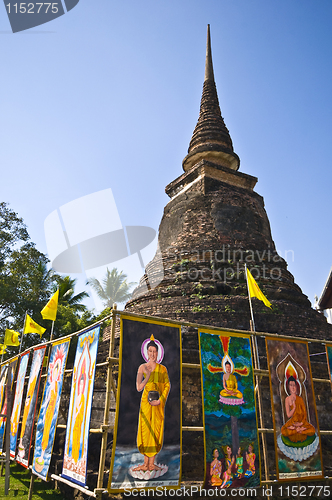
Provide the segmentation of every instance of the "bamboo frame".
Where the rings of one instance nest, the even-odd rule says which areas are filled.
[[[253,371],[256,383],[260,425],[258,429],[262,442],[265,474],[261,481],[261,485],[272,484],[281,484],[285,482],[271,478],[268,470],[267,453],[266,434],[274,434],[274,428],[265,428],[260,386],[261,377],[268,377],[270,372],[259,367],[259,354],[254,339],[258,337],[285,340],[303,341],[314,344],[331,345],[331,340],[308,338],[240,330],[210,326],[184,321],[179,321],[152,316],[117,310],[115,304],[110,315],[90,326],[61,338],[62,341],[80,334],[85,331],[103,323],[108,320],[112,319],[111,334],[109,349],[109,355],[106,361],[96,364],[96,368],[107,367],[106,395],[103,424],[98,428],[90,429],[90,434],[102,434],[102,443],[100,455],[97,485],[93,492],[53,473],[50,477],[56,481],[62,482],[74,488],[79,489],[90,497],[101,499],[102,493],[106,491],[103,484],[108,433],[112,431],[114,426],[109,424],[110,404],[112,391],[117,398],[116,384],[114,373],[114,368],[119,362],[119,358],[114,357],[114,345],[116,321],[123,316],[135,319],[146,320],[184,327],[191,327],[200,330],[219,331],[249,335],[252,341],[252,348],[254,363]],[[182,432],[204,432],[204,427],[198,426],[182,426]],[[199,363],[182,363],[182,369],[188,371],[201,369]],[[313,383],[326,384],[332,384],[330,379],[312,378]],[[32,499],[32,492],[35,476],[32,474],[28,499]],[[332,436],[332,429],[320,430],[321,435]],[[0,367],[4,364],[10,363],[14,357],[0,363]],[[43,346],[52,344],[52,340],[37,345]],[[332,476],[325,476],[323,480],[332,481]],[[66,427],[62,424],[57,424],[58,429]],[[66,369],[65,373],[71,373],[74,369]],[[315,481],[314,477],[310,480]],[[29,348],[25,352],[33,348]]]
[[[260,370],[259,361],[259,357],[257,341],[256,337],[256,333],[254,330],[253,333],[254,337],[251,337],[251,341],[254,361],[254,373],[256,382],[257,392],[257,398],[258,402],[259,414],[261,428],[264,428],[263,407],[262,397],[261,394],[259,380],[259,376],[255,374],[255,370]],[[265,433],[261,433],[262,446],[263,450],[263,455],[265,474],[266,480],[269,480],[269,470],[267,456],[267,448],[266,437]],[[268,494],[267,496],[268,500],[270,497]]]
[[[97,484],[95,491],[96,498],[101,498],[103,489],[103,483],[105,464],[109,424],[109,410],[112,390],[116,399],[116,388],[112,373],[113,367],[113,361],[112,363],[114,352],[114,347],[117,307],[114,303],[111,315],[112,318],[111,333],[107,371],[106,389],[106,393],[104,413],[104,420],[102,428],[102,439]]]

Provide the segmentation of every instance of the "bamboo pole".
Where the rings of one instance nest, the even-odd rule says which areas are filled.
[[[25,315],[24,323],[21,335],[21,338],[19,350],[19,355],[21,352],[22,346],[24,333],[25,329],[26,322],[27,316],[27,312],[26,310]]]
[[[47,357],[46,370],[44,374],[45,378],[45,381],[43,389],[42,394],[44,394],[45,386],[46,388],[48,369],[50,360],[50,356],[52,349],[53,332],[54,328],[54,321],[52,321],[52,324],[50,336],[50,341],[47,343],[48,347]],[[31,476],[30,485],[29,489],[28,500],[32,500],[34,482],[36,477],[31,469]],[[46,355],[47,348],[46,346],[45,353]],[[40,369],[43,370],[43,364]],[[43,378],[43,375],[41,375],[41,378]]]
[[[84,494],[94,498],[97,498],[96,494],[88,489],[87,487],[83,487],[77,484],[74,484],[70,481],[60,476],[55,474],[51,474],[50,478],[56,481],[61,482],[67,485],[73,487],[74,485],[74,488],[84,493]]]
[[[100,457],[98,476],[97,484],[98,496],[103,486],[104,471],[105,465],[106,453],[108,436],[109,424],[109,411],[112,389],[116,398],[115,385],[112,373],[113,364],[110,359],[113,358],[114,352],[114,347],[117,305],[114,303],[111,315],[112,315],[111,336],[110,340],[109,355],[109,362],[107,370],[106,391],[104,414],[104,423],[102,427],[103,432],[102,437]]]
[[[257,396],[259,411],[260,421],[260,425],[262,429],[264,429],[263,408],[262,399],[259,382],[259,376],[255,375],[257,391]],[[264,432],[261,434],[263,453],[265,475],[267,482],[269,479],[269,472],[267,456],[267,451],[266,436]],[[259,357],[258,351],[257,340],[255,336],[255,332],[253,332],[255,337],[252,337],[252,342],[254,362],[255,370],[259,370]],[[270,498],[269,494],[266,498]],[[256,340],[256,343],[253,341]]]
[[[29,489],[28,498],[27,500],[32,500],[33,490],[34,483],[35,479],[36,476],[31,472],[31,477]]]
[[[9,364],[7,375],[7,389],[6,387],[7,395],[7,405],[6,432],[5,442],[6,456],[5,479],[5,496],[8,496],[9,492],[10,480],[10,429],[11,418],[12,400],[12,393],[11,389],[12,379],[12,368]],[[14,372],[13,375],[14,377]]]

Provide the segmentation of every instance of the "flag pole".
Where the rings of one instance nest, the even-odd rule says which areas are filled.
[[[50,337],[50,341],[54,340],[53,339],[53,337],[54,323],[55,321],[53,319],[52,324]]]
[[[251,297],[250,292],[248,280],[247,267],[246,262],[245,264],[245,271],[247,287],[249,300],[250,310],[251,314],[252,328],[253,326],[252,331],[255,332],[256,332],[254,317],[253,312]]]
[[[255,370],[260,369],[260,361],[259,356],[257,339],[254,318],[251,298],[248,280],[248,276],[246,262],[245,264],[245,270],[247,285],[250,308],[251,314],[251,331],[253,332],[252,343],[254,363]],[[256,374],[255,379],[256,383],[255,392],[257,392],[258,407],[259,411],[260,421],[261,427],[264,428],[263,409],[263,405],[262,396],[259,383],[259,378]],[[267,455],[267,448],[266,437],[264,433],[262,434],[263,454],[265,471],[266,479],[269,479],[269,471]],[[268,500],[270,497],[268,494]]]
[[[19,355],[21,352],[23,339],[26,322],[27,316],[27,310],[25,313],[25,316],[23,328],[21,336],[20,346],[19,351]]]

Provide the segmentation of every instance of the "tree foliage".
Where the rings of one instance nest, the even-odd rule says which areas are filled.
[[[102,301],[105,307],[111,308],[114,303],[121,303],[126,301],[130,298],[131,294],[130,289],[135,283],[131,282],[127,282],[127,275],[121,271],[119,272],[115,267],[111,271],[107,268],[106,274],[104,278],[101,283],[98,279],[91,277],[87,282],[96,292],[98,296]]]
[[[60,291],[57,317],[54,326],[54,338],[70,334],[86,327],[95,321],[95,317],[82,302],[88,295],[85,291],[75,293],[76,280],[72,279],[68,276],[60,276],[49,268],[49,260],[46,255],[39,251],[31,241],[26,227],[22,219],[4,203],[0,203],[0,343],[4,337],[5,329],[10,328],[22,332],[26,312],[39,324],[47,329],[42,339],[49,340],[51,328],[51,321],[42,319],[41,311],[58,287]],[[41,342],[38,334],[28,334],[23,336],[22,348],[24,349]],[[8,347],[8,356],[17,353],[17,347]]]

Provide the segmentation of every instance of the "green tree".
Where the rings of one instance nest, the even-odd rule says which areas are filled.
[[[76,279],[70,278],[70,276],[56,276],[56,283],[53,288],[53,294],[59,287],[59,295],[57,315],[54,326],[53,337],[58,338],[67,335],[84,328],[93,322],[93,314],[82,301],[89,296],[87,292],[83,291],[75,294]]]
[[[75,294],[75,281],[68,276],[62,277],[49,268],[49,261],[46,255],[39,251],[31,241],[26,227],[22,219],[4,203],[0,203],[0,342],[4,338],[5,328],[11,328],[22,333],[26,311],[39,324],[47,329],[43,338],[49,339],[51,328],[51,322],[42,318],[40,312],[56,289],[60,287],[60,295],[57,319],[55,323],[55,337],[63,336],[81,329],[94,322],[94,316],[82,302],[88,295],[86,291]],[[39,334],[28,334],[23,336],[22,343],[24,349],[40,342]],[[7,357],[17,352],[17,347],[9,347]]]
[[[87,282],[96,292],[98,296],[102,301],[105,307],[111,308],[114,303],[121,303],[126,301],[130,298],[131,294],[130,289],[136,283],[132,282],[127,282],[127,275],[120,270],[120,274],[117,269],[113,268],[110,272],[108,267],[104,278],[101,283],[98,279],[91,277]]]
[[[73,279],[68,276],[59,276],[56,279],[58,285],[54,289],[54,293],[58,287],[59,289],[59,303],[67,306],[76,312],[83,312],[87,310],[87,307],[81,302],[90,295],[87,292],[83,291],[77,294],[75,294],[76,279]]]

